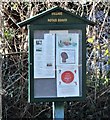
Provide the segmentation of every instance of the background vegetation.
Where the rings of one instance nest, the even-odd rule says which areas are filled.
[[[16,118],[20,119],[27,118],[45,119],[48,118],[52,118],[51,110],[52,112],[52,107],[51,103],[46,102],[46,103],[41,102],[37,103],[27,103],[27,94],[28,64],[28,52],[27,43],[28,39],[27,34],[27,27],[20,28],[17,23],[26,19],[56,5],[60,6],[65,9],[81,16],[85,16],[88,19],[93,21],[97,23],[95,27],[87,26],[87,62],[87,93],[86,100],[84,101],[69,102],[65,102],[65,120],[68,118],[71,120],[75,119],[76,120],[93,120],[109,119],[110,117],[110,77],[110,2],[102,2],[100,0],[97,2],[88,2],[84,4],[80,4],[79,2],[47,2],[49,1],[41,2],[2,2],[2,37],[0,38],[1,48],[0,50],[2,54],[3,58],[2,72],[3,90],[4,91],[3,98],[3,119],[7,120],[9,119]]]

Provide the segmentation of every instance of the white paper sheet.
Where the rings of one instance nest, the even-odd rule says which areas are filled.
[[[34,78],[55,78],[55,36],[52,34],[44,34],[44,39],[34,39]]]
[[[76,66],[58,66],[57,69],[57,96],[60,97],[66,97],[79,96],[79,74],[78,67]]]
[[[79,34],[77,33],[66,33],[64,34],[57,34],[56,37],[57,56],[57,65],[64,64],[69,64],[78,65],[79,61],[78,63],[79,59],[78,61],[79,55],[78,53],[79,49]]]

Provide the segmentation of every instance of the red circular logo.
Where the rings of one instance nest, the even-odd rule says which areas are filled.
[[[63,82],[69,84],[67,83],[71,83],[74,79],[74,74],[70,71],[66,71],[62,73],[61,78]]]

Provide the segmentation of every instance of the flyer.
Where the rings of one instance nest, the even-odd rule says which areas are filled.
[[[56,40],[57,54],[57,65],[64,64],[69,64],[78,65],[78,60],[79,56],[78,51],[79,53],[79,33],[70,33],[66,34],[57,34],[56,36]]]
[[[76,60],[75,62],[75,55],[76,51],[73,49],[62,49],[58,52],[60,53],[59,61],[60,59],[60,64],[75,64]]]
[[[44,39],[34,39],[34,78],[55,78],[55,36],[52,34],[44,34]]]
[[[66,97],[79,96],[79,74],[78,67],[76,66],[58,66],[57,69],[57,96],[60,97]]]

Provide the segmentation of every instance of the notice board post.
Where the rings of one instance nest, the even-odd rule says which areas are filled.
[[[89,25],[95,26],[95,23],[86,19],[61,8],[56,6],[30,18],[19,23],[17,24],[21,27],[27,25],[28,27],[28,34],[29,38],[28,49],[29,50],[28,59],[29,66],[28,67],[28,76],[29,74],[28,81],[28,101],[31,102],[54,102],[55,113],[54,116],[59,117],[64,117],[64,104],[63,106],[64,101],[68,101],[83,100],[85,97],[86,91],[85,93],[86,73],[86,26]],[[57,115],[60,109],[60,111],[62,116]]]
[[[57,119],[56,120],[59,118],[63,120],[64,118],[64,102],[59,102],[61,101],[57,102],[58,101],[54,102],[53,103],[53,120]]]

